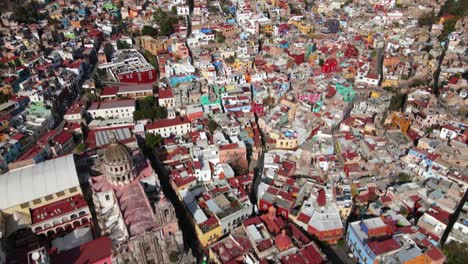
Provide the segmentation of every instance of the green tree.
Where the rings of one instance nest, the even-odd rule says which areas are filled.
[[[320,58],[322,59],[319,59],[319,65],[322,66],[323,66],[324,62],[324,59]]]
[[[157,36],[157,30],[154,28],[150,26],[145,25],[142,29],[141,32],[142,35],[146,35],[154,37]]]
[[[117,47],[120,51],[122,49],[126,49],[130,48],[130,45],[125,41],[117,40]]]
[[[11,97],[11,94],[5,94],[1,92],[0,93],[0,103],[4,103],[8,101]]]
[[[146,136],[146,145],[151,149],[158,145],[164,140],[161,135],[157,134],[148,133]]]
[[[87,144],[86,143],[82,143],[78,145],[75,149],[76,152],[79,153],[84,152],[86,150],[87,146]]]
[[[216,32],[215,36],[217,44],[218,43],[224,43],[226,39],[226,37],[220,32]]]
[[[447,256],[447,263],[454,264],[463,264],[468,258],[468,244],[466,243],[460,243],[453,241],[451,241],[451,242],[445,245],[443,249],[444,254]]]
[[[157,22],[159,26],[159,30],[158,35],[161,36],[167,36],[173,33],[172,24],[174,24],[178,22],[178,18],[176,16],[172,16],[165,12],[160,8],[158,8],[154,14],[153,19]]]
[[[114,50],[113,46],[111,45],[113,44],[107,43],[106,43],[104,47],[104,50],[103,50],[106,57],[107,62],[110,62],[111,61]]]
[[[176,263],[177,262],[179,258],[177,252],[175,251],[171,251],[169,255],[169,259],[172,263]]]
[[[163,107],[158,106],[156,101],[154,97],[152,96],[148,96],[142,100],[138,100],[137,103],[137,109],[133,114],[133,118],[136,120],[149,119],[153,120],[157,120],[167,118],[167,109]]]
[[[440,36],[439,35],[439,40],[441,41],[445,39],[448,35],[454,31],[455,31],[455,27],[457,20],[458,19],[450,19],[446,21],[443,26],[443,30]]]
[[[235,60],[234,56],[230,56],[224,60],[226,61],[224,62],[229,63],[234,63],[235,61]]]
[[[215,133],[214,132],[218,127],[218,125],[214,120],[210,119],[208,121],[208,128],[211,134]]]
[[[33,23],[43,18],[43,15],[38,12],[41,6],[35,1],[30,1],[28,2],[24,1],[23,3],[17,6],[13,11],[13,19],[21,23]]]
[[[402,172],[400,174],[399,172],[398,178],[398,182],[401,183],[405,183],[411,181],[412,176],[406,173]]]
[[[418,19],[418,24],[421,26],[428,26],[432,25],[435,21],[436,17],[435,16],[434,11],[430,11],[432,12],[425,13],[421,15]]]

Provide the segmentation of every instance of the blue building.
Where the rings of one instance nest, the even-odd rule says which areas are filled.
[[[21,144],[16,140],[10,140],[7,142],[1,142],[0,145],[0,153],[2,158],[7,164],[12,162],[16,160],[19,156],[21,152]]]
[[[379,217],[353,222],[349,224],[346,236],[346,242],[348,247],[354,256],[358,259],[359,263],[372,264],[376,261],[379,256],[389,252],[398,250],[401,246],[399,242],[389,236],[390,235],[388,225]]]

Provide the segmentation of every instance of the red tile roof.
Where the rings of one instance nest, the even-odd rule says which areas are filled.
[[[432,206],[429,210],[426,211],[427,214],[433,217],[446,225],[448,225],[451,215],[451,214],[447,212],[436,206]]]
[[[154,122],[145,126],[146,130],[152,130],[160,128],[176,126],[186,124],[190,124],[190,123],[187,119],[183,118],[177,118],[173,119],[166,119],[154,121]]]
[[[170,89],[159,89],[158,94],[158,98],[161,99],[174,98],[173,92],[172,89],[168,88]]]
[[[326,205],[326,201],[325,192],[323,189],[320,189],[319,192],[319,194],[317,198],[317,202],[319,206],[324,206]]]
[[[108,87],[104,87],[101,93],[101,96],[104,96],[117,95],[117,93],[119,89],[119,87],[117,86],[112,86]]]
[[[446,257],[440,250],[440,249],[434,246],[431,246],[425,253],[432,261],[442,263],[446,258]]]
[[[62,131],[59,135],[54,138],[54,141],[62,145],[63,145],[69,141],[73,136],[70,132],[66,131]]]
[[[95,263],[100,262],[106,259],[111,260],[112,248],[112,240],[107,237],[101,237],[94,240],[88,242],[80,246],[64,252],[58,254],[54,259],[53,263],[65,263],[84,264]]]
[[[31,210],[31,219],[33,224],[45,221],[49,219],[57,217],[88,206],[87,203],[81,194],[80,194],[61,200],[55,202],[47,205],[32,209]]]
[[[67,110],[66,115],[71,115],[80,113],[84,106],[79,104],[80,103],[75,103]]]
[[[380,255],[397,249],[401,247],[401,246],[395,239],[391,238],[383,241],[372,241],[367,243],[367,244],[372,251],[373,251],[375,255]]]

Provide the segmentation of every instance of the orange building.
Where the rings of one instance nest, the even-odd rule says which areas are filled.
[[[396,126],[405,134],[406,134],[410,126],[411,122],[411,120],[410,119],[406,119],[403,113],[399,112],[393,112],[392,115],[392,124]]]
[[[219,149],[219,157],[220,163],[225,163],[230,164],[234,168],[238,167],[240,171],[241,170],[244,170],[248,168],[247,154],[245,145],[237,143],[231,143],[233,144],[228,144],[220,146]]]

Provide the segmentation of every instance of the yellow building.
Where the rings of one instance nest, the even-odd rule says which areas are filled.
[[[352,207],[350,206],[351,207],[346,207],[340,206],[339,209],[340,217],[344,219],[346,219],[351,213],[351,211]]]
[[[271,35],[273,34],[273,23],[270,21],[266,21],[268,22],[263,22],[259,23],[259,30],[260,34],[264,34]]]
[[[288,115],[288,119],[289,121],[293,121],[295,118],[296,113],[297,109],[297,105],[298,105],[296,100],[288,100],[288,99],[283,97],[280,103],[288,107],[289,108]]]
[[[166,38],[160,38],[156,39],[150,36],[143,36],[140,38],[140,42],[141,48],[149,52],[154,55],[156,55],[160,53],[165,53],[167,50],[168,39]]]
[[[276,140],[276,148],[285,149],[296,149],[298,146],[298,139],[296,138],[282,138]]]
[[[296,137],[292,137],[290,138],[286,137],[278,132],[279,131],[272,131],[269,136],[273,139],[276,140],[275,147],[275,148],[280,149],[297,149],[298,145],[298,138]]]
[[[236,69],[243,69],[250,68],[252,62],[249,60],[244,60],[236,59],[232,65],[233,68]],[[246,78],[247,80],[247,77]]]
[[[399,83],[399,80],[397,79],[386,79],[382,82],[382,86],[385,87],[398,87]]]
[[[28,217],[29,219],[21,219],[30,221],[30,209],[39,207],[82,193],[73,155],[68,155],[56,159],[50,160],[31,166],[25,167],[10,171],[4,174],[0,175],[0,212],[4,222],[12,215],[16,212]],[[6,230],[0,226],[0,233],[4,232],[11,233],[17,230]]]
[[[308,23],[304,21],[299,21],[293,20],[288,23],[291,24],[297,27],[300,32],[305,35],[309,35],[313,33],[314,29],[313,25]]]
[[[209,226],[205,224],[207,222],[211,220],[207,220],[206,222],[201,224],[202,225],[195,224],[195,228],[196,234],[201,245],[204,248],[208,246],[217,241],[217,239],[221,237],[223,235],[222,230],[222,228],[218,220],[214,226]]]
[[[406,134],[411,124],[411,120],[410,119],[406,119],[403,113],[399,112],[392,112],[391,119],[392,117],[392,124],[396,126],[400,129],[402,133]]]

